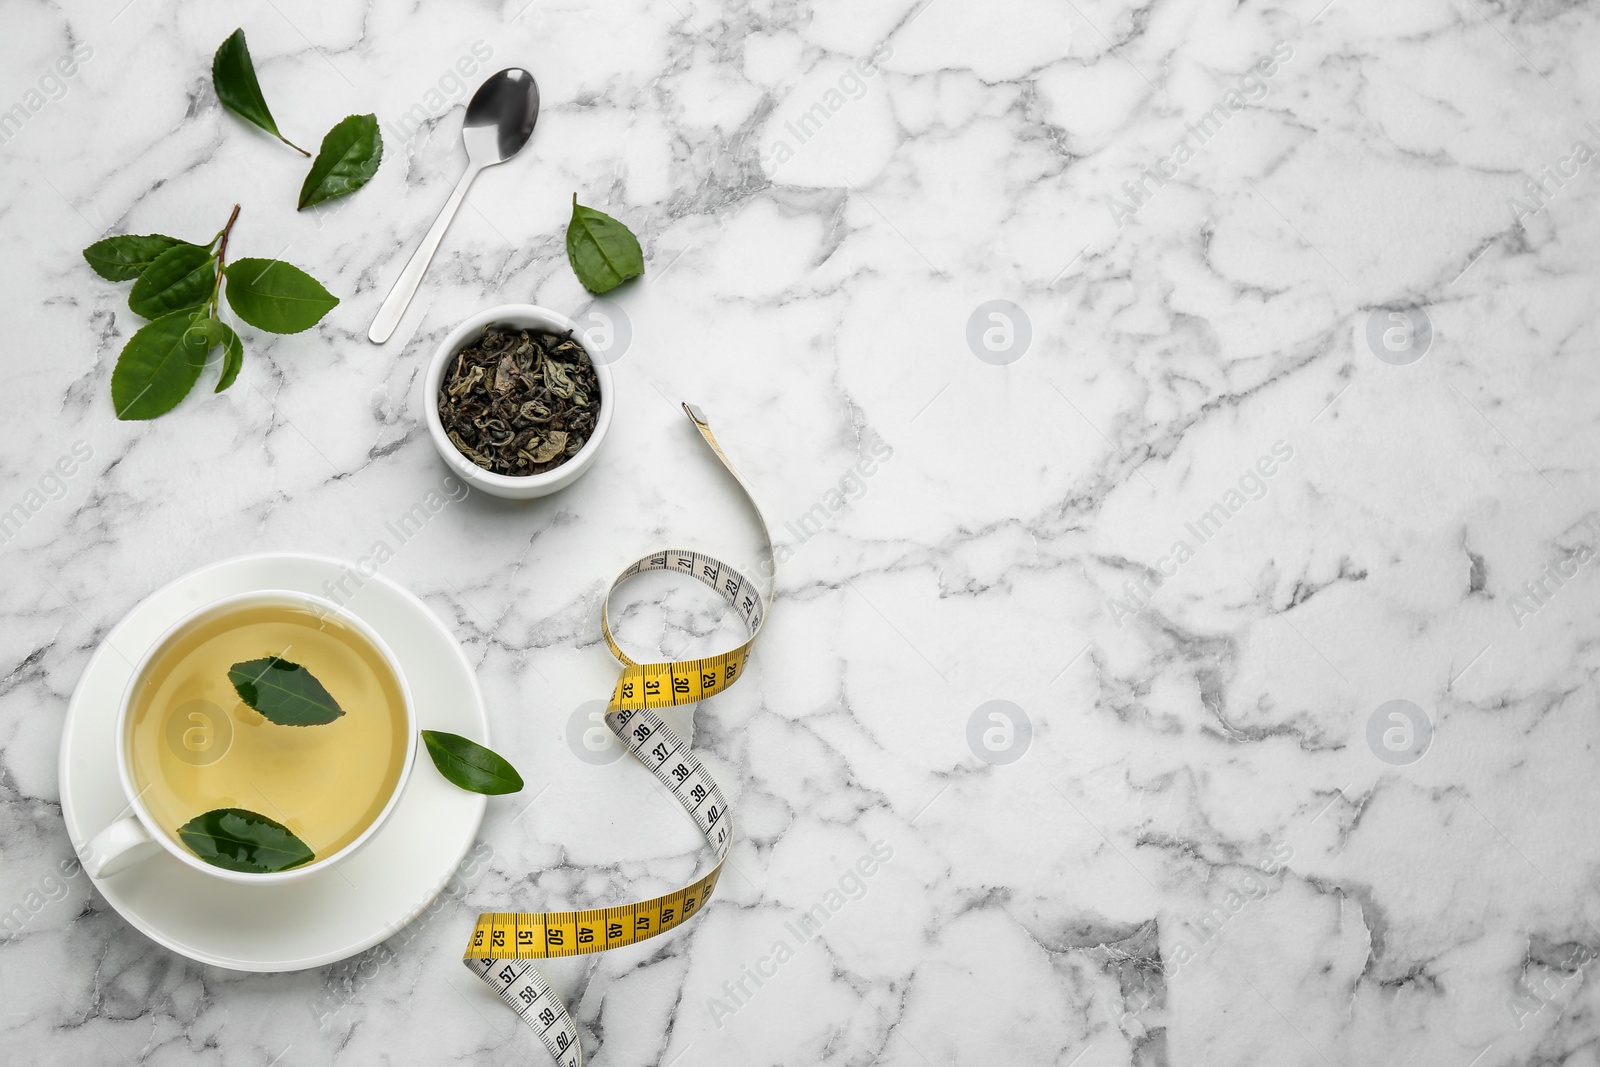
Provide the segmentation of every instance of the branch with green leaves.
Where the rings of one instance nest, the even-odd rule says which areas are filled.
[[[112,375],[112,399],[119,420],[147,420],[170,411],[193,389],[215,346],[223,349],[222,369],[215,391],[222,392],[235,381],[243,362],[243,344],[236,331],[219,317],[222,296],[237,317],[257,329],[280,334],[298,333],[312,327],[340,302],[320,282],[291,264],[273,259],[247,258],[226,262],[229,239],[241,208],[236,204],[226,224],[208,243],[200,244],[161,235],[123,235],[104,239],[83,250],[86,261],[103,279],[135,282],[129,295],[129,309],[149,321],[125,344]]]

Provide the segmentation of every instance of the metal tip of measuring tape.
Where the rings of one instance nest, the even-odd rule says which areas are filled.
[[[703,412],[697,405],[687,402],[683,402],[682,406],[686,414],[699,425],[708,425],[708,422]]]

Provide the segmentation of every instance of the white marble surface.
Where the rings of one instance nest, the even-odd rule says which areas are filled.
[[[0,509],[24,503],[28,521],[0,547],[0,902],[15,917],[0,943],[0,1034],[6,1062],[266,1064],[545,1063],[544,1052],[456,961],[476,910],[609,904],[689,875],[706,851],[635,766],[581,763],[566,746],[568,718],[611,684],[596,614],[604,583],[633,555],[669,543],[748,554],[752,537],[675,407],[701,403],[794,549],[749,679],[697,711],[698,744],[735,803],[741,835],[713,905],[678,936],[549,968],[580,1020],[592,1064],[1537,1065],[1600,1063],[1596,688],[1597,292],[1600,280],[1600,69],[1600,19],[1580,5],[1462,0],[1128,4],[1114,0],[718,6],[709,2],[172,6],[5,1],[0,106],[24,105],[0,150],[3,372]],[[443,511],[384,568],[450,623],[476,664],[501,748],[544,793],[529,812],[497,800],[481,832],[487,867],[426,923],[345,965],[270,977],[215,971],[160,949],[129,927],[67,862],[55,764],[64,706],[97,639],[142,595],[201,562],[270,548],[359,557],[445,473],[419,425],[418,375],[437,340],[465,315],[498,302],[582,303],[561,242],[572,192],[632,224],[647,248],[647,278],[615,296],[633,331],[617,369],[620,416],[600,462],[574,489],[526,506],[473,496]],[[319,275],[344,301],[313,333],[248,337],[241,381],[148,424],[113,419],[108,376],[134,319],[77,252],[104,232],[212,233],[238,201],[237,254],[280,255]],[[463,165],[452,66],[476,44],[537,74],[546,106],[529,152],[481,178],[395,341],[371,347],[366,324]],[[242,24],[284,131],[312,142],[345,113],[376,111],[389,139],[377,179],[338,209],[294,214],[303,160],[219,110],[208,85],[211,50]],[[715,648],[729,631],[697,591],[655,585],[637,592],[623,629],[633,645],[677,655]],[[713,1005],[877,841],[893,857],[730,1016]],[[968,318],[990,299],[1022,307],[1032,340],[1008,366],[980,361],[967,343]],[[1020,707],[1033,733],[1021,759],[992,766],[967,741],[974,709],[994,699]],[[1369,719],[1387,700],[1411,700],[1432,724],[1428,751],[1409,765],[1368,739]],[[1367,323],[1409,306],[1432,324],[1427,354],[1406,366],[1377,359]],[[72,77],[27,96],[74,45],[93,49]],[[92,456],[59,485],[48,472],[78,441]],[[819,131],[802,142],[789,125],[820,102]],[[1577,573],[1522,601],[1550,564]],[[893,452],[859,483],[847,476],[874,448]],[[1186,527],[1220,504],[1204,542]]]

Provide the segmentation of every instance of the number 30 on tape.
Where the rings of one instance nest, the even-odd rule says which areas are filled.
[[[685,743],[663,722],[654,709],[692,704],[729,688],[740,676],[771,601],[767,593],[724,562],[697,552],[672,548],[640,559],[623,571],[608,591],[602,613],[602,628],[606,643],[623,668],[608,705],[605,722],[626,748],[658,778],[700,828],[717,861],[704,877],[674,892],[648,900],[594,910],[534,913],[484,913],[479,915],[463,961],[531,1026],[562,1067],[582,1067],[583,1055],[574,1020],[531,961],[572,956],[634,944],[677,928],[703,908],[713,891],[733,840],[731,809],[716,782]],[[687,661],[641,664],[630,659],[617,643],[609,623],[609,604],[620,585],[646,570],[685,574],[711,587],[728,602],[745,627],[747,636],[737,648],[711,657]],[[684,410],[707,445],[735,480],[761,526],[766,560],[772,561],[771,536],[748,485],[723,453],[699,408],[685,403]]]

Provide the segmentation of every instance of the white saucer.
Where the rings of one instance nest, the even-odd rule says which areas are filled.
[[[242,971],[286,971],[325,965],[361,951],[397,933],[438,895],[475,839],[487,801],[443,780],[419,746],[418,762],[390,819],[359,851],[335,867],[302,881],[273,886],[238,885],[206,876],[163,852],[123,872],[94,882],[98,890],[130,924],[163,946],[200,962]],[[107,635],[88,664],[68,707],[60,756],[61,806],[70,837],[77,850],[128,809],[118,779],[114,733],[119,701],[141,654],[165,629],[199,604],[232,594],[267,588],[295,590],[325,596],[324,583],[345,573],[345,564],[325,557],[267,553],[219,562],[176,580],[143,600]],[[457,733],[489,744],[488,720],[476,678],[453,636],[418,598],[380,576],[371,579],[343,605],[383,636],[406,671],[420,727]]]

